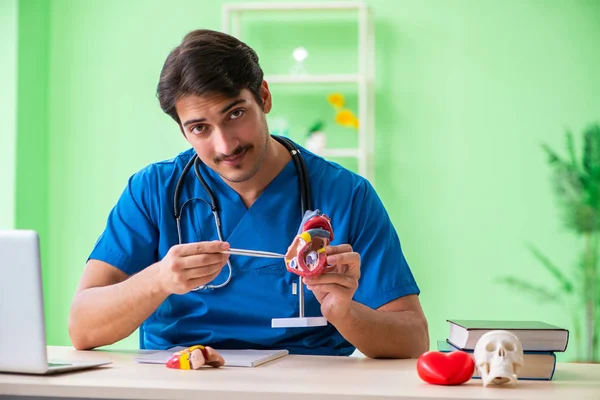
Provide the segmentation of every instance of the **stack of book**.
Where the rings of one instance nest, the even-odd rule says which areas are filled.
[[[497,321],[475,320],[460,320],[455,319],[446,321],[450,323],[450,330],[448,338],[444,341],[438,341],[438,351],[447,352],[460,350],[469,353],[473,358],[473,352],[476,344],[483,334],[492,330],[506,330],[516,335],[521,343],[524,353],[524,365],[518,372],[518,379],[527,380],[551,380],[554,374],[556,362],[556,352],[564,352],[567,347],[569,335],[568,330],[547,323],[536,321]],[[473,377],[480,378],[479,373],[476,367]]]

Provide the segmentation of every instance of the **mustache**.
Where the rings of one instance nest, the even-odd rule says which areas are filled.
[[[250,149],[254,146],[250,145],[246,145],[244,146],[238,146],[231,154],[227,155],[224,154],[214,157],[213,162],[218,163],[222,161],[227,158],[237,156]]]

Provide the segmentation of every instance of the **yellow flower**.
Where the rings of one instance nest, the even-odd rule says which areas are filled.
[[[346,109],[339,111],[336,115],[335,119],[337,123],[343,126],[350,127],[358,128],[358,120],[350,110]]]
[[[338,109],[343,107],[345,103],[345,100],[343,95],[339,93],[335,93],[328,96],[328,101],[334,108]]]

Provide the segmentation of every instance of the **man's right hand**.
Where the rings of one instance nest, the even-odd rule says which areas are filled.
[[[215,279],[227,262],[229,255],[220,253],[222,251],[228,250],[230,246],[227,242],[215,241],[210,242],[200,242],[176,245],[171,248],[163,259],[157,263],[159,280],[162,290],[170,294],[184,294],[199,286],[205,285]]]

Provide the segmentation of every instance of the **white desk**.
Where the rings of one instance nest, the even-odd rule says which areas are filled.
[[[54,359],[73,360],[111,359],[113,364],[94,370],[74,372],[50,376],[33,376],[0,374],[0,397],[15,396],[69,398],[178,399],[314,400],[321,399],[387,399],[391,398],[414,399],[563,399],[567,400],[600,399],[600,365],[578,364],[558,364],[553,381],[519,381],[517,388],[483,388],[480,380],[472,380],[463,385],[451,387],[429,385],[420,380],[416,372],[416,360],[378,360],[350,357],[287,356],[255,368],[226,368],[189,371],[169,369],[162,365],[137,364],[132,361],[137,352],[103,351],[79,352],[67,347],[49,347],[49,356]]]

